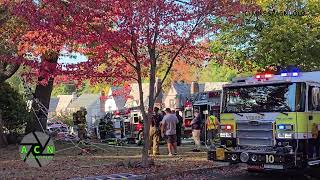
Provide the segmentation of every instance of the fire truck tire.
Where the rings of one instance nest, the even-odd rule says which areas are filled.
[[[314,166],[316,167],[313,167],[306,172],[305,174],[306,174],[311,177],[315,179],[320,179],[320,167],[318,166]]]
[[[249,168],[248,167],[247,172],[251,174],[261,173],[262,170],[252,169],[254,168]]]

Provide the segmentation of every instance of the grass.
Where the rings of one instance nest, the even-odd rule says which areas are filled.
[[[141,147],[134,146],[126,147],[117,147],[99,143],[88,145],[81,144],[77,147],[70,143],[60,142],[55,142],[56,152],[54,160],[44,167],[38,168],[34,168],[29,166],[21,160],[17,145],[11,145],[4,149],[0,149],[0,179],[66,179],[71,178],[104,175],[119,173],[148,174],[155,174],[161,172],[176,171],[199,167],[209,167],[214,166],[212,162],[207,161],[207,156],[205,151],[198,153],[191,152],[192,146],[186,145],[178,148],[179,155],[172,157],[167,156],[167,151],[165,146],[160,146],[160,156],[151,157],[154,163],[154,165],[148,168],[143,168],[139,166],[141,157]],[[80,148],[88,148],[89,146],[91,150],[90,153],[84,153],[80,154],[84,151]]]

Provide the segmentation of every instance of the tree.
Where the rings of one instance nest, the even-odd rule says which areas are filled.
[[[232,80],[232,78],[236,77],[238,73],[236,69],[233,69],[229,67],[226,65],[222,65],[213,61],[209,63],[208,66],[203,69],[200,73],[200,77],[199,79],[203,82],[227,82]]]
[[[66,84],[62,83],[60,84],[56,84],[54,88],[53,87],[52,96],[65,95],[70,95],[74,92],[76,92],[76,88],[75,85],[70,83],[71,84]]]
[[[20,65],[21,64],[15,63],[8,63],[11,59],[15,59],[19,58],[18,54],[17,45],[19,42],[19,38],[16,37],[20,35],[24,32],[25,28],[25,24],[20,20],[12,14],[12,13],[9,9],[4,3],[0,2],[0,57],[0,83],[2,83],[9,78],[19,69]]]
[[[13,20],[14,21],[8,25],[12,29],[4,28],[4,36],[1,36],[10,43],[5,43],[6,48],[2,48],[6,56],[1,56],[3,60],[0,65],[3,65],[3,69],[8,71],[8,73],[3,73],[2,79],[6,79],[14,74],[20,65],[25,65],[31,67],[31,72],[24,73],[24,77],[29,80],[31,79],[35,79],[36,85],[34,96],[48,109],[54,80],[54,77],[59,73],[57,65],[59,54],[65,44],[65,38],[54,33],[50,33],[38,27],[40,24],[46,21],[46,16],[38,16],[38,26],[34,26],[36,23],[27,19],[17,12],[18,8],[16,5],[21,5],[26,3],[28,1],[8,1],[6,0],[1,2],[1,6],[5,8],[10,14]],[[36,131],[42,131],[46,128],[47,114],[42,111],[36,111],[35,114],[34,120],[29,122],[27,128],[27,132]],[[7,44],[13,44],[11,49],[6,47]],[[36,103],[33,103],[34,109],[38,109]],[[34,3],[39,3],[42,1],[34,1]],[[34,6],[40,7],[42,5],[38,4]],[[11,31],[15,33],[7,33]],[[39,119],[41,123],[37,123]],[[3,71],[1,66],[0,71]]]
[[[58,53],[55,51],[46,50],[46,52],[43,52],[42,57],[41,56],[42,61],[40,66],[43,68],[39,68],[39,74],[35,77],[39,77],[37,79],[37,84],[35,89],[34,98],[38,99],[40,103],[42,103],[45,108],[49,110],[49,107],[51,95],[53,88],[54,78],[55,76],[49,74],[54,74],[58,59]],[[47,117],[48,113],[47,111],[37,110],[39,105],[34,101],[32,105],[32,106],[34,110],[35,108],[33,121],[30,121],[27,126],[27,132],[40,131],[45,131],[47,126]]]
[[[318,50],[320,48],[319,13],[320,10],[318,1],[275,1],[267,0],[257,2],[257,8],[253,10],[248,10],[243,13],[234,15],[240,23],[226,23],[221,19],[217,20],[223,25],[217,39],[213,43],[215,51],[225,47],[228,50],[223,53],[219,53],[219,55],[230,55],[227,57],[232,57],[232,62],[238,65],[249,61],[253,64],[263,68],[271,65],[285,67],[289,65],[293,65],[299,67],[303,70],[314,70],[319,69],[319,62],[320,54]]]
[[[17,117],[17,111],[22,110],[21,114],[26,110],[22,109],[21,98],[9,85],[5,83],[6,80],[13,76],[15,72],[19,69],[20,65],[19,63],[10,63],[9,60],[16,60],[21,58],[18,54],[17,45],[20,40],[17,36],[21,35],[25,29],[25,25],[19,18],[15,17],[6,5],[2,2],[0,2],[0,92],[1,99],[0,104],[0,145],[6,146],[8,143],[4,134],[4,130],[8,130],[13,131],[18,128],[22,124],[21,118]],[[17,100],[17,103],[12,102],[12,100]],[[9,118],[8,115],[15,115]],[[6,98],[2,97],[6,94]],[[13,109],[7,109],[11,107]]]
[[[193,63],[200,63],[207,55],[198,42],[208,32],[203,29],[209,17],[225,14],[230,9],[238,8],[239,2],[225,4],[225,1],[200,1],[159,0],[117,1],[112,0],[100,1],[89,1],[79,0],[75,1],[61,0],[41,1],[39,6],[33,1],[29,0],[17,4],[16,13],[28,21],[39,35],[55,37],[55,44],[52,48],[56,50],[61,49],[61,42],[65,42],[63,46],[87,55],[89,62],[72,65],[66,65],[60,72],[64,73],[77,80],[93,79],[97,82],[106,81],[116,83],[121,83],[125,81],[135,81],[139,83],[140,107],[144,120],[144,137],[149,137],[149,121],[154,102],[160,91],[161,86],[155,89],[155,81],[157,69],[161,63],[168,62],[167,67],[161,81],[162,85],[169,74],[173,65],[178,59]],[[146,111],[143,96],[142,82],[147,77],[150,81],[148,109]],[[148,167],[148,138],[146,138],[142,154],[143,165]],[[28,39],[38,47],[43,46],[47,39],[42,37],[41,42],[34,38]],[[106,67],[102,71],[100,67],[102,64]],[[50,46],[54,40],[50,37]],[[165,57],[169,61],[163,61]]]
[[[20,94],[15,90],[7,83],[6,82],[0,84],[0,118],[0,125],[1,123],[0,130],[0,144],[1,146],[1,138],[3,138],[3,136],[4,130],[10,133],[19,134],[23,134],[27,122],[31,119],[31,115],[27,110],[27,106],[26,102]]]
[[[195,81],[197,80],[196,73],[196,71],[199,71],[196,66],[192,65],[189,64],[183,61],[177,61],[173,66],[172,71],[175,73],[172,73],[171,81],[173,80],[178,81],[182,81],[190,83],[190,82]]]

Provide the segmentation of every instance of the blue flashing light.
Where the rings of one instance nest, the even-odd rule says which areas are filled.
[[[292,70],[292,76],[295,77],[299,76],[300,72],[301,71],[297,68],[296,68]]]
[[[287,124],[285,128],[287,130],[293,130],[293,126],[291,124]]]
[[[285,125],[278,125],[278,129],[280,130],[284,130],[285,129]]]
[[[293,71],[292,76],[295,77],[299,76],[299,73],[298,72],[294,72]]]
[[[293,70],[288,72],[289,71],[285,70],[280,73],[281,77],[297,77],[301,74],[300,73],[299,69],[296,68],[294,69]]]

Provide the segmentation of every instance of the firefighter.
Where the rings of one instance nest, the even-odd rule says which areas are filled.
[[[86,135],[86,118],[87,112],[85,108],[83,107],[82,106],[78,112],[77,110],[77,117],[79,122],[78,127],[78,136],[80,139],[81,140],[85,139]]]
[[[161,132],[160,127],[160,123],[162,119],[160,114],[159,113],[159,109],[158,107],[154,107],[154,112],[152,116],[150,127],[150,134],[149,138],[150,142],[149,150],[149,154],[158,155],[160,155],[159,150],[159,144]]]
[[[208,117],[206,122],[207,132],[207,138],[208,136],[207,141],[209,141],[211,143],[215,142],[214,141],[217,137],[218,130],[219,124],[218,118],[216,113],[214,111],[210,111],[210,115]]]
[[[183,123],[183,119],[181,115],[180,117],[179,111],[174,112],[176,113],[176,116],[178,120],[178,123],[176,127],[177,135],[177,146],[180,146],[181,144],[181,131]]]
[[[100,119],[99,126],[99,130],[100,138],[101,140],[105,140],[106,138],[106,132],[107,134],[106,125],[107,125],[104,119]]]
[[[190,124],[192,127],[192,135],[195,145],[194,149],[191,151],[196,152],[200,152],[200,147],[201,143],[200,139],[201,129],[201,118],[200,114],[198,110],[194,110],[194,118],[191,122]]]

